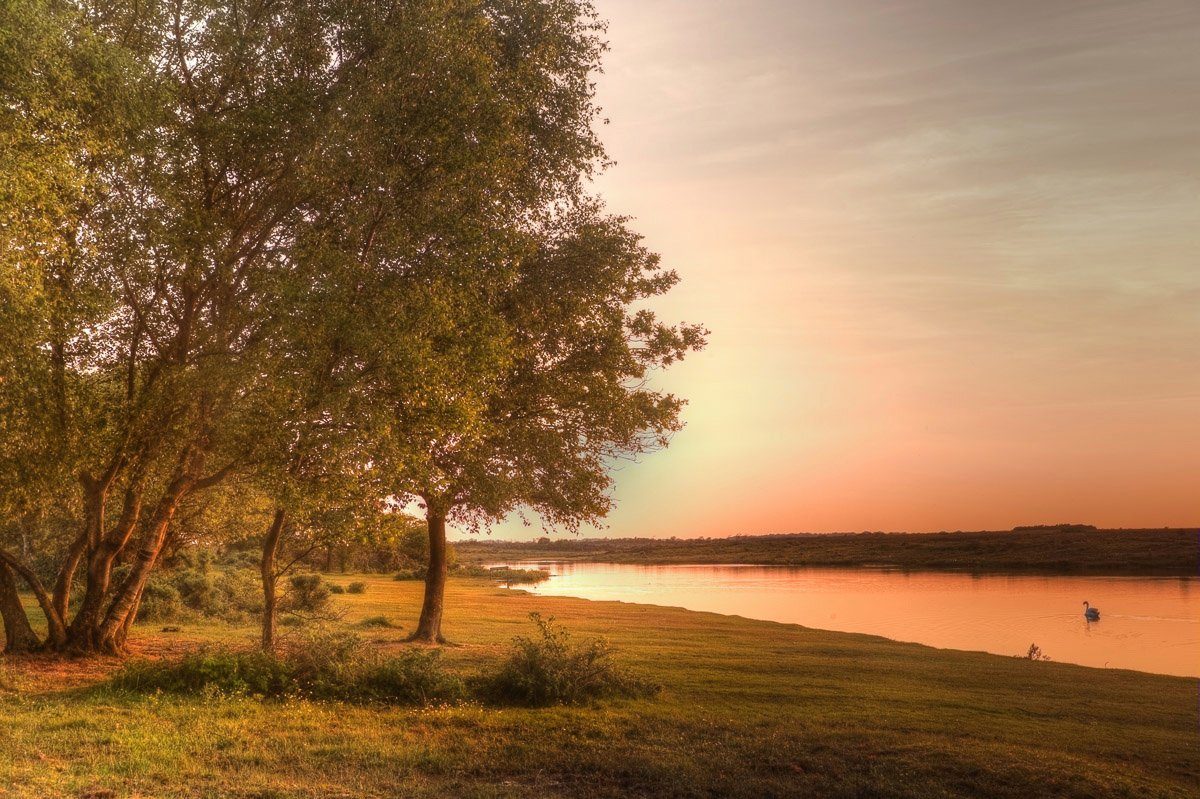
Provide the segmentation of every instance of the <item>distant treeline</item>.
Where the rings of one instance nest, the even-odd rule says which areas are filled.
[[[1063,525],[998,531],[919,533],[870,532],[823,534],[786,534],[687,539],[610,538],[598,539],[542,539],[532,542],[469,540],[456,543],[460,558],[466,561],[514,560],[543,558],[602,562],[662,564],[681,563],[727,563],[834,567],[885,567],[915,570],[1051,574],[1200,576],[1200,528],[1128,529],[1098,529],[1085,525]]]

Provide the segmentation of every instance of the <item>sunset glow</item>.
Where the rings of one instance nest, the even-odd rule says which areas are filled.
[[[1200,8],[1189,2],[1088,3],[816,2],[805,0],[600,0],[612,45],[598,91],[609,124],[600,132],[617,164],[598,184],[612,206],[635,215],[637,228],[683,280],[661,306],[665,316],[704,322],[712,331],[709,347],[664,377],[664,385],[688,398],[687,427],[666,450],[620,469],[609,535],[691,536],[796,531],[981,529],[1070,520],[1108,526],[1190,525],[1200,520],[1194,481],[1200,464],[1200,92]],[[531,531],[509,523],[498,534],[520,537]]]

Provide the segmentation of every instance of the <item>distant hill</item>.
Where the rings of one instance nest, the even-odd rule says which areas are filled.
[[[1011,531],[947,532],[921,534],[873,532],[820,534],[784,534],[697,539],[583,538],[513,542],[480,539],[455,542],[460,559],[469,562],[538,559],[657,564],[704,564],[727,563],[835,567],[882,567],[917,570],[1042,574],[1200,576],[1200,528],[1130,529],[1098,529],[1088,524],[1019,527]]]

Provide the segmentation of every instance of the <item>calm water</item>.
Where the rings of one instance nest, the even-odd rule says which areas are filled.
[[[730,565],[674,566],[541,562],[508,565],[548,569],[553,577],[532,589],[535,593],[681,607],[841,631],[867,633],[944,648],[983,651],[1006,655],[1025,653],[1034,642],[1054,661],[1200,677],[1200,579],[1006,576],[986,576],[851,569],[814,569]],[[1082,601],[1087,600],[1102,611],[1101,621],[1088,623],[1083,616]]]

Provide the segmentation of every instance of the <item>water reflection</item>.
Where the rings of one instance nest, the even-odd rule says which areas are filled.
[[[1200,676],[1200,598],[1194,590],[1197,578],[1116,578],[946,574],[865,569],[815,569],[751,566],[644,566],[617,564],[544,562],[507,565],[550,569],[553,579],[528,589],[538,593],[675,606],[843,631],[868,633],[945,648],[986,651],[1006,655],[1024,654],[1034,642],[1053,660],[1100,667],[1123,668],[1187,676]],[[1102,621],[1088,621],[1081,610],[1084,598],[1102,608]]]

